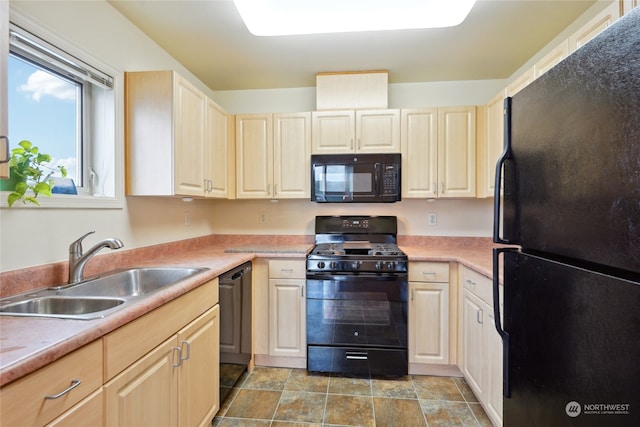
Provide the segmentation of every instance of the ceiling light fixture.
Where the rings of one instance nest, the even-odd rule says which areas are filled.
[[[272,36],[373,31],[448,27],[460,24],[468,14],[477,0],[233,0],[246,26],[251,33],[258,36]]]

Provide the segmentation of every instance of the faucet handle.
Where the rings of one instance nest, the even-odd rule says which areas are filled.
[[[95,231],[90,231],[85,234],[70,244],[69,249],[69,253],[78,256],[82,256],[82,240],[91,234],[95,234]]]

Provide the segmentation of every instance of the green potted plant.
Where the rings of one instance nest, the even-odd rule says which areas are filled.
[[[12,150],[9,162],[10,178],[2,181],[3,189],[11,191],[7,199],[10,208],[17,201],[21,201],[25,204],[29,204],[40,205],[37,199],[39,193],[50,198],[54,184],[52,176],[55,172],[59,172],[64,179],[67,173],[63,166],[58,166],[55,170],[46,164],[51,161],[51,155],[40,152],[38,147],[33,145],[30,141],[24,140],[19,142],[17,147]]]

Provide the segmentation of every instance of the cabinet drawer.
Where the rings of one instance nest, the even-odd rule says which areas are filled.
[[[463,267],[462,276],[461,274],[464,288],[470,291],[491,307],[493,307],[493,298],[492,279],[489,278],[477,272],[466,267]]]
[[[83,399],[91,393],[101,387],[103,383],[102,366],[103,361],[102,340],[97,340],[22,378],[17,380],[0,389],[0,405],[2,416],[2,425],[11,426],[22,426],[43,425],[57,417]],[[56,399],[44,397],[56,395],[71,387],[73,381],[80,381],[79,385]]]
[[[436,282],[449,283],[449,262],[409,262],[408,273],[409,281],[426,282]]]
[[[269,278],[295,278],[304,279],[306,276],[306,264],[304,260],[269,260]]]

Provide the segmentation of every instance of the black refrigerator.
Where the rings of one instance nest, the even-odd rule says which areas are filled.
[[[515,245],[494,250],[494,291],[495,323],[504,345],[504,425],[508,427],[537,426],[640,426],[640,11],[638,7],[517,94],[505,100],[505,148],[496,170],[494,242]],[[504,282],[504,310],[499,312],[499,276]]]

